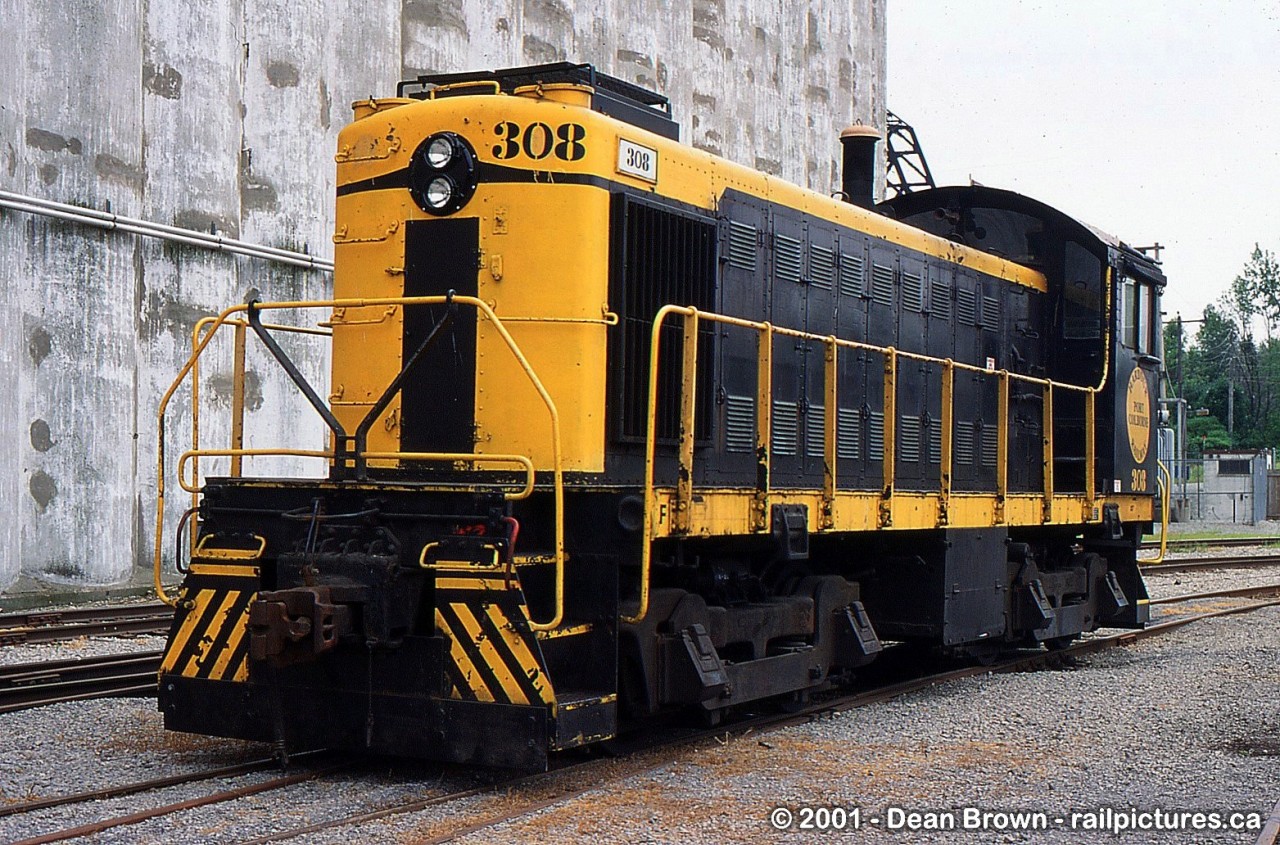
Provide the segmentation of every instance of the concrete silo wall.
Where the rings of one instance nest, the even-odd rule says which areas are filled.
[[[884,123],[884,0],[826,0],[767,6],[730,0],[681,0],[660,4],[541,0],[374,0],[355,6],[330,0],[224,0],[194,4],[162,0],[0,0],[10,60],[0,79],[0,189],[330,258],[335,139],[355,98],[390,95],[401,77],[560,60],[594,62],[601,70],[667,93],[687,142],[824,192],[838,187],[836,132],[850,122]],[[9,448],[0,451],[0,590],[49,583],[103,585],[123,582],[150,564],[155,490],[155,404],[189,350],[195,320],[242,298],[249,287],[274,300],[327,296],[328,275],[0,208],[0,282],[8,295],[0,316],[0,433]],[[321,446],[324,432],[314,415],[285,400],[291,391],[279,369],[250,358],[249,430],[290,433],[304,446]],[[206,408],[226,408],[226,356],[211,359],[202,387]],[[323,385],[326,359],[296,347],[308,374]],[[175,497],[170,516],[186,505]]]

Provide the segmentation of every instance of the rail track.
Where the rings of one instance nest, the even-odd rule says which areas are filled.
[[[0,614],[0,646],[58,641],[87,636],[93,636],[161,633],[167,630],[173,618],[173,609],[160,602],[58,610],[45,610]]]
[[[1169,539],[1166,546],[1170,549],[1205,548],[1224,548],[1280,545],[1280,537],[1270,536],[1257,536],[1259,537],[1206,539],[1184,538]],[[1141,548],[1147,550],[1160,548],[1159,540],[1142,542]]]
[[[8,712],[55,703],[105,697],[131,695],[154,695],[162,652],[155,650],[112,655],[17,664],[0,666],[0,713]]]
[[[1160,563],[1144,563],[1140,558],[1138,562],[1144,573],[1176,572],[1213,569],[1238,568],[1262,568],[1280,565],[1280,554],[1267,554],[1265,555],[1225,556],[1213,556],[1181,558]]]
[[[492,784],[450,791],[340,816],[246,841],[241,845],[260,845],[374,821],[470,798],[482,798],[480,806],[469,806],[466,818],[456,825],[446,819],[425,830],[412,841],[433,845],[519,819],[620,779],[642,775],[666,766],[690,748],[803,723],[819,716],[876,704],[949,681],[990,673],[1031,671],[1061,666],[1070,659],[1158,636],[1198,621],[1280,605],[1280,582],[1243,588],[1196,593],[1153,599],[1151,604],[1163,608],[1198,602],[1244,600],[1230,605],[1176,615],[1153,623],[1144,630],[1090,637],[1057,651],[1023,652],[990,666],[967,666],[885,683],[867,691],[829,698],[783,714],[772,713],[734,722],[731,726],[702,730],[688,729],[668,730],[655,739],[648,736],[620,740],[611,747],[617,758],[565,758],[549,772],[501,778]],[[219,790],[204,796],[50,832],[14,844],[39,845],[71,839],[322,778],[351,768],[350,761],[312,767],[244,786]],[[240,776],[269,768],[274,761],[260,760],[235,766],[28,802],[0,809],[0,817],[148,791],[181,784]],[[154,667],[149,674],[149,691],[154,689]],[[158,652],[142,656],[159,661]]]

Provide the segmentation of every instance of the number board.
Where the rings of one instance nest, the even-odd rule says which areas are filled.
[[[657,168],[658,156],[657,151],[634,143],[624,139],[619,139],[617,170],[622,173],[655,183],[657,182]]]

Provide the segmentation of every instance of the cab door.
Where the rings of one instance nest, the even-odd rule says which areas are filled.
[[[1153,280],[1124,269],[1117,269],[1115,287],[1117,341],[1113,347],[1116,353],[1114,392],[1114,470],[1106,494],[1150,494],[1156,492],[1157,470],[1156,426],[1161,358],[1159,322],[1160,287]]]

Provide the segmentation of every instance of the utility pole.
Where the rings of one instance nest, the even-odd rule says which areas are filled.
[[[1234,383],[1230,373],[1228,376],[1228,416],[1227,425],[1229,438],[1234,447]]]

